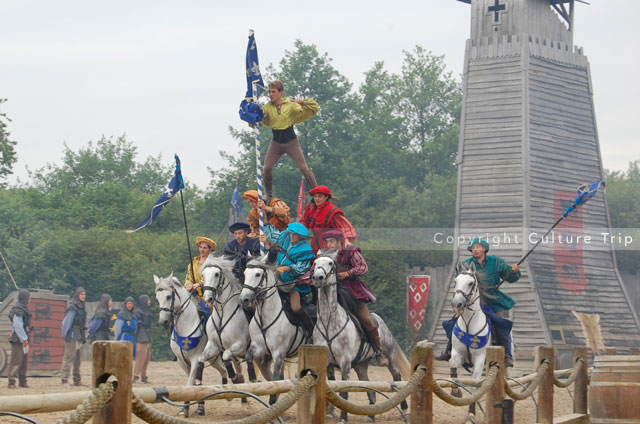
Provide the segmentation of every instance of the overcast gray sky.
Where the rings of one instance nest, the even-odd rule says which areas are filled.
[[[91,140],[124,134],[137,145],[140,161],[150,155],[162,154],[162,159],[171,164],[174,151],[181,156],[185,178],[203,188],[208,184],[207,165],[214,169],[224,166],[218,151],[236,152],[236,146],[226,127],[243,127],[236,109],[245,92],[244,59],[249,28],[255,29],[261,67],[278,62],[297,39],[316,45],[320,52],[327,52],[335,67],[357,86],[375,61],[384,61],[388,70],[399,72],[404,51],[420,45],[438,55],[444,55],[447,66],[458,78],[462,70],[465,42],[469,34],[470,5],[454,0],[397,0],[392,2],[348,1],[215,2],[211,1],[111,1],[107,2],[0,0],[0,97],[9,99],[0,110],[12,118],[9,128],[19,156],[11,182],[27,177],[26,167],[33,170],[61,160],[63,143],[76,150]],[[630,160],[640,159],[640,145],[637,141],[637,102],[640,96],[638,37],[639,33],[640,1],[592,0],[592,5],[577,4],[574,43],[583,47],[591,65],[596,114],[604,166],[610,169],[626,169]]]

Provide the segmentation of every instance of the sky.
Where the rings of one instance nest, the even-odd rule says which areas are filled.
[[[0,98],[9,99],[0,108],[11,120],[8,127],[19,157],[9,182],[26,181],[28,173],[51,163],[60,163],[65,144],[74,151],[102,137],[125,135],[138,148],[138,160],[159,155],[169,165],[175,152],[181,156],[184,178],[204,189],[209,181],[208,167],[214,170],[226,166],[218,152],[237,152],[237,145],[227,127],[244,128],[236,112],[245,92],[244,61],[249,28],[255,30],[261,68],[278,63],[287,50],[293,50],[296,38],[333,58],[333,66],[357,87],[376,61],[384,61],[387,71],[400,72],[404,51],[419,45],[437,55],[444,55],[447,68],[459,80],[463,67],[465,41],[469,36],[470,5],[454,0],[397,0],[392,2],[338,1],[286,1],[263,3],[232,2],[151,0],[95,2],[80,1],[0,0]],[[636,78],[640,62],[638,17],[640,13],[640,2],[616,0],[590,0],[591,5],[576,3],[574,44],[583,47],[591,66],[597,124],[604,168],[624,171],[630,161],[640,159],[640,145],[637,141],[637,100],[640,96],[640,79]]]

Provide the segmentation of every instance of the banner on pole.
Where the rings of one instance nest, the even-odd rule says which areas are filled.
[[[426,275],[412,275],[408,277],[407,295],[408,297],[408,324],[411,332],[416,340],[422,335],[427,306],[430,284],[430,276]]]
[[[573,242],[571,243],[562,243],[558,240],[576,240],[583,237],[583,218],[582,209],[575,208],[567,214],[565,219],[561,221],[554,231],[554,237],[550,238],[553,243],[554,251],[554,261],[556,274],[558,283],[565,289],[573,294],[578,295],[583,294],[587,288],[587,280],[584,271],[584,265],[583,248],[582,243]],[[560,190],[554,190],[554,210],[556,213],[564,211],[572,204],[574,193],[572,192]]]

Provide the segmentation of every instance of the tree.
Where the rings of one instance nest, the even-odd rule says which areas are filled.
[[[7,122],[12,121],[4,113],[0,113],[0,188],[6,188],[6,179],[8,175],[12,174],[12,169],[13,165],[17,160],[17,156],[15,150],[16,141],[10,140],[10,134],[7,129]],[[0,106],[7,100],[0,98]]]

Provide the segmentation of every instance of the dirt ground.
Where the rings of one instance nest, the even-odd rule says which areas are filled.
[[[206,416],[189,418],[195,422],[215,422],[236,420],[258,412],[264,407],[258,402],[250,399],[247,406],[243,406],[238,398],[230,401],[224,400],[213,400],[206,403]],[[52,393],[90,390],[89,387],[62,388],[59,377],[32,377],[27,381],[31,388],[8,390],[6,377],[0,380],[0,396]],[[175,362],[151,362],[149,369],[150,382],[147,386],[183,385],[187,379]],[[466,407],[452,407],[434,396],[434,411],[435,423],[463,423],[466,416]],[[515,423],[536,423],[536,410],[533,400],[529,399],[515,403]],[[554,416],[568,415],[572,410],[572,390],[555,388]],[[402,423],[402,418],[398,411],[394,410],[377,416],[376,423]],[[389,381],[391,377],[386,368],[371,366],[369,375],[371,380]],[[30,416],[42,423],[53,423],[68,414],[67,412],[44,414],[34,414]],[[205,384],[220,384],[221,380],[219,374],[213,368],[205,368]],[[91,362],[85,361],[82,365],[83,382],[89,383],[91,372]],[[178,408],[164,404],[154,404],[153,406],[164,413],[175,415]],[[351,393],[348,400],[368,404],[365,393]],[[296,413],[294,405],[282,418],[289,423],[295,422]],[[290,364],[285,373],[285,378],[293,378],[297,368],[297,364]],[[350,415],[349,422],[358,423],[368,422],[366,417]],[[24,424],[26,422],[15,418],[1,417],[0,422]],[[482,413],[478,410],[479,422],[485,422]],[[143,421],[134,416],[133,423],[143,423]],[[328,417],[327,424],[338,421]],[[355,379],[355,372],[352,372],[352,379]],[[135,387],[145,386],[137,383]]]

